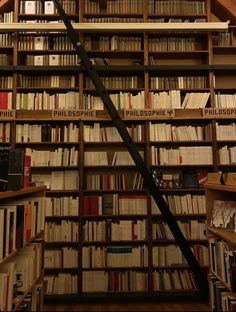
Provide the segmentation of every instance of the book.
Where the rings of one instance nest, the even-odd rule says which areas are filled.
[[[0,191],[4,191],[7,190],[8,184],[8,176],[9,152],[9,148],[4,147],[0,147]]]
[[[34,0],[26,0],[25,3],[25,14],[36,14],[36,1]]]
[[[25,206],[22,202],[22,204],[17,204],[16,224],[16,249],[23,247],[24,243],[24,237],[25,225],[24,220],[25,210]]]
[[[198,188],[199,186],[197,172],[194,170],[183,170],[183,182],[182,180],[183,187],[188,188]]]
[[[199,187],[203,187],[206,182],[207,182],[208,176],[208,172],[203,170],[199,171],[197,171],[197,175],[198,183]]]
[[[52,14],[56,13],[54,11],[54,5],[53,1],[45,1],[44,4],[44,13],[47,14]]]
[[[214,200],[213,205],[212,211],[211,215],[210,226],[215,228],[222,229],[229,231],[236,232],[236,223],[235,225],[236,219],[236,203],[235,201],[223,200]]]
[[[7,282],[7,286],[8,288],[6,301],[6,305],[7,309],[4,311],[12,311],[13,295],[13,289],[12,285],[14,285],[15,281],[16,263],[12,261],[13,262],[9,262],[3,263],[0,265],[0,274],[3,273],[7,274],[8,275]]]
[[[24,174],[23,187],[25,188],[29,186],[30,181],[30,177],[31,161],[31,156],[27,154],[25,154],[24,161]]]
[[[9,155],[8,174],[8,180],[7,189],[10,190],[17,190],[23,188],[24,184],[24,170],[25,156],[25,152],[23,148],[11,148],[9,151]]]

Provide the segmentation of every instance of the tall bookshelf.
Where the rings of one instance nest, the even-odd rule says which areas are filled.
[[[47,185],[46,225],[45,278],[48,283],[47,298],[63,297],[120,296],[134,297],[138,296],[191,295],[199,294],[188,266],[141,177],[130,157],[104,106],[80,63],[65,32],[11,32],[6,34],[7,41],[0,51],[3,56],[0,79],[4,92],[9,94],[13,112],[1,117],[2,123],[9,124],[11,135],[2,145],[23,146],[32,157],[31,175],[32,181],[42,181]],[[218,134],[220,125],[234,128],[235,108],[228,111],[222,97],[219,105],[215,95],[231,95],[235,94],[235,25],[230,25],[226,35],[220,32],[138,31],[134,33],[118,30],[98,32],[94,28],[78,33],[86,49],[148,168],[152,171],[160,185],[161,191],[200,264],[206,271],[208,267],[204,189],[199,181],[209,172],[232,169],[233,161],[226,164],[220,160],[220,150],[226,145],[230,154],[235,141],[235,132],[229,142],[227,135],[223,140]],[[211,1],[164,1],[62,1],[63,6],[73,21],[77,23],[134,23],[155,23],[220,21],[211,12]],[[55,24],[60,19],[53,6],[44,7],[42,2],[19,1],[8,8],[9,16],[13,16],[11,22],[28,22],[35,21]]]

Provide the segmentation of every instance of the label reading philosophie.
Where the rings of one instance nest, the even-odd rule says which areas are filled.
[[[0,119],[5,119],[3,120],[7,119],[5,120],[11,120],[15,118],[15,110],[0,110]]]
[[[57,119],[55,120],[64,119],[69,119],[73,120],[84,119],[92,119],[96,117],[96,111],[94,110],[52,110],[52,119]]]
[[[236,116],[236,108],[206,108],[202,110],[203,117],[208,118],[225,118],[223,117],[228,118],[235,118]]]
[[[175,116],[175,112],[174,109],[141,109],[137,110],[133,109],[131,110],[125,110],[124,113],[124,117],[128,119],[155,119],[168,117],[171,118]]]

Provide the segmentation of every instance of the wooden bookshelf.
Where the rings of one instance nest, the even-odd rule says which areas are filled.
[[[12,44],[0,48],[4,63],[0,70],[0,87],[7,93],[12,93],[11,107],[13,115],[4,111],[0,116],[1,123],[9,123],[11,132],[10,140],[1,144],[25,147],[32,157],[31,180],[42,180],[46,185],[46,271],[45,278],[48,282],[46,298],[109,296],[135,297],[139,294],[143,296],[182,295],[195,295],[200,292],[192,280],[192,276],[173,239],[169,234],[168,229],[133,163],[129,161],[128,153],[84,69],[65,34],[65,28],[57,13],[46,14],[40,3],[32,14],[21,0],[15,2],[13,21],[0,24],[0,31]],[[236,138],[222,140],[218,138],[217,127],[231,125],[233,129],[236,112],[235,107],[217,106],[215,93],[231,95],[235,94],[235,25],[221,20],[211,13],[211,0],[188,1],[183,8],[183,1],[176,1],[176,7],[172,8],[172,0],[164,7],[162,1],[123,1],[112,1],[88,1],[71,1],[71,6],[67,9],[81,40],[141,154],[149,170],[156,171],[162,191],[194,251],[203,269],[207,268],[207,236],[194,236],[190,233],[203,233],[206,228],[206,217],[204,189],[195,178],[220,169],[227,170],[234,164],[222,162],[218,151],[228,143],[234,147]],[[173,271],[168,258],[172,251],[178,260]],[[118,249],[118,259],[124,257],[120,266],[115,263],[114,254]],[[62,240],[61,234],[66,228],[73,232],[73,238],[66,234]],[[104,281],[93,285],[89,285],[89,280]],[[128,287],[129,283],[135,285],[140,283],[140,288]],[[198,158],[200,149],[205,154],[204,158]],[[191,176],[191,180],[186,183],[186,174]],[[164,284],[158,284],[157,280],[165,280]],[[158,254],[162,255],[162,261],[157,260]],[[224,32],[227,40],[222,42]]]
[[[31,187],[14,191],[0,192],[1,212],[0,220],[1,224],[1,236],[3,237],[0,244],[0,265],[1,295],[4,294],[0,299],[1,311],[13,311],[27,307],[35,309],[37,303],[37,311],[43,311],[44,284],[43,280],[44,276],[44,239],[45,207],[44,203],[45,195],[45,187]],[[21,221],[22,212],[24,215]]]
[[[209,276],[210,302],[212,310],[217,309],[224,309],[229,312],[236,298],[235,293],[235,278],[233,274],[233,270],[234,262],[231,257],[235,252],[235,248],[236,236],[235,231],[231,231],[225,226],[213,226],[219,221],[213,221],[216,216],[215,208],[217,200],[222,202],[222,217],[231,207],[226,205],[228,201],[236,203],[235,198],[236,200],[235,194],[236,188],[234,186],[211,184],[210,183],[205,186],[206,201],[207,209],[207,216],[209,249],[210,261]]]

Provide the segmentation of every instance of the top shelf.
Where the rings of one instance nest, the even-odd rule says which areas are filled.
[[[227,30],[229,26],[229,21],[225,22],[190,22],[186,23],[182,22],[178,23],[73,23],[73,28],[82,32],[89,32],[93,31],[102,32],[114,32],[112,31],[130,33],[137,32],[168,32],[173,31],[188,32],[196,32],[223,31]],[[0,32],[23,32],[40,31],[55,32],[59,31],[62,32],[66,31],[66,26],[62,23],[0,23]]]

